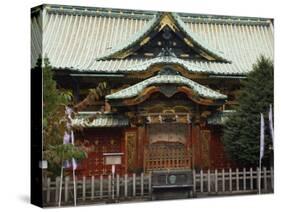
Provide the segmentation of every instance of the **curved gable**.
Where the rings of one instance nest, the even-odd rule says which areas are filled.
[[[146,45],[150,44],[149,42],[160,33],[167,29],[168,29],[173,33],[175,33],[178,38],[181,39],[187,50],[187,53],[191,51],[196,53],[200,57],[204,59],[209,61],[230,62],[223,54],[222,52],[215,49],[202,40],[194,33],[190,30],[188,28],[181,19],[180,16],[175,13],[169,13],[165,12],[163,13],[158,13],[154,18],[150,20],[142,30],[132,35],[130,39],[114,47],[108,52],[97,59],[98,60],[120,59],[124,59],[131,55],[135,53],[141,48]],[[173,45],[171,43],[170,49],[173,49]],[[164,49],[168,46],[163,46]],[[167,40],[169,39],[167,35]]]

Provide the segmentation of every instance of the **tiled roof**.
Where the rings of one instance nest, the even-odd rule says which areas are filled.
[[[121,73],[132,72],[138,72],[147,70],[149,68],[154,65],[159,64],[175,64],[179,65],[183,67],[190,72],[199,73],[203,73],[216,74],[218,73],[214,67],[212,68],[214,69],[207,67],[209,66],[203,66],[195,63],[189,60],[184,60],[176,57],[168,56],[160,56],[162,57],[158,57],[146,60],[137,64],[130,65],[125,68],[123,69],[125,70],[119,70],[117,71]],[[233,72],[232,74],[236,74],[238,75],[241,73],[237,72]],[[226,65],[228,64],[223,63]]]
[[[34,67],[40,52],[41,47],[43,47],[43,55],[48,57],[52,66],[58,69],[69,69],[74,71],[104,73],[113,73],[123,70],[127,67],[141,64],[150,59],[129,59],[119,60],[97,61],[97,58],[109,51],[110,49],[123,43],[131,39],[147,27],[148,27],[156,13],[133,14],[121,10],[113,12],[103,12],[87,8],[62,8],[58,7],[54,8],[48,4],[40,15],[33,14],[31,23],[32,25],[32,52],[31,57],[32,67]],[[273,26],[270,19],[210,16],[186,14],[180,14],[182,22],[193,36],[205,42],[217,50],[223,52],[226,58],[232,62],[230,64],[226,63],[202,61],[190,61],[190,63],[207,70],[213,70],[215,74],[238,74],[242,75],[247,73],[251,70],[252,65],[261,54],[272,59],[274,54],[273,49],[274,44],[273,35]],[[41,29],[44,35],[42,45],[41,42],[42,36]]]
[[[79,115],[75,117],[76,118],[72,120],[72,127],[77,128],[83,127],[84,128],[88,128],[107,127],[124,127],[129,125],[129,123],[128,118],[120,115],[103,114],[101,115],[96,115],[96,117],[93,117],[93,115]]]
[[[110,100],[115,99],[120,99],[131,98],[136,96],[140,93],[146,88],[152,85],[174,84],[179,85],[184,85],[192,89],[198,96],[206,98],[215,99],[225,99],[228,97],[227,96],[213,90],[197,83],[191,80],[179,75],[167,75],[165,74],[161,75],[159,74],[155,76],[129,87],[121,90],[112,94],[106,96],[106,99]]]
[[[229,115],[233,114],[236,111],[234,110],[226,110],[219,112],[215,113],[208,118],[207,120],[208,124],[215,125],[223,125],[227,119],[228,119]]]
[[[205,51],[214,57],[219,59],[223,61],[228,61],[223,52],[213,48],[212,46],[211,48],[211,43],[207,43],[206,40],[198,36],[197,35],[196,33],[192,32],[189,28],[182,20],[180,16],[176,13],[171,13],[172,17],[175,19],[177,24],[180,28],[185,34],[188,38],[192,40],[193,43],[200,47]]]
[[[154,15],[154,16],[142,29],[130,36],[128,40],[125,40],[121,43],[115,46],[108,51],[103,55],[102,55],[96,59],[98,60],[101,59],[110,59],[111,56],[125,50],[132,46],[146,36],[150,31],[150,29],[151,29],[157,25],[159,17],[158,15]]]

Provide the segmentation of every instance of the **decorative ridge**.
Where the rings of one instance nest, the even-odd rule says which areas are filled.
[[[45,8],[51,13],[60,13],[62,14],[66,13],[70,14],[86,15],[90,15],[113,16],[127,17],[138,18],[150,18],[158,12],[154,11],[144,10],[122,9],[110,8],[97,7],[77,6],[65,5],[45,4],[44,3]]]
[[[60,5],[52,4],[43,4],[43,6],[48,9],[46,10],[51,13],[71,14],[86,15],[97,15],[113,17],[115,16],[131,18],[136,18],[145,19],[149,18],[158,13],[155,11],[126,9],[110,8],[94,7],[82,6]],[[251,24],[256,25],[254,24],[260,25],[258,24],[266,25],[271,22],[271,18],[250,17],[234,16],[218,15],[200,14],[188,13],[176,12],[181,17],[183,21],[190,22],[222,23],[245,24]],[[34,11],[38,7],[35,7],[30,10]]]
[[[207,17],[209,16],[203,17],[199,15],[195,16],[182,16],[180,13],[179,15],[181,18],[185,23],[195,23],[222,24],[226,24],[231,25],[229,24],[246,25],[259,25],[266,26],[270,24],[271,23],[271,19],[267,19],[251,18],[244,18],[234,17],[236,18],[230,17],[220,18],[219,16],[218,18],[211,16],[213,17]]]

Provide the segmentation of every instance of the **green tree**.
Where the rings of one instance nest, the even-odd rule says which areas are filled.
[[[42,67],[43,77],[43,134],[44,138],[43,140],[44,144],[53,145],[62,143],[62,138],[65,132],[66,120],[64,119],[65,115],[65,106],[71,103],[72,95],[70,91],[61,90],[63,89],[58,90],[56,81],[53,78],[53,72],[48,59],[44,59],[44,66]]]
[[[225,148],[232,160],[236,161],[238,165],[249,166],[257,166],[259,162],[260,138],[260,113],[264,113],[265,123],[265,154],[263,160],[263,165],[269,165],[271,152],[270,147],[272,143],[269,130],[268,119],[268,113],[270,104],[273,104],[273,62],[265,57],[261,56],[258,60],[256,64],[253,65],[252,71],[248,74],[247,78],[241,82],[241,90],[238,99],[239,106],[237,106],[235,113],[230,116],[224,127],[224,131],[223,140]]]
[[[67,120],[65,116],[65,107],[72,103],[72,94],[70,91],[59,89],[54,78],[52,68],[47,58],[45,58],[42,65],[42,60],[43,59],[39,58],[36,66],[34,71],[43,71],[43,155],[44,159],[48,160],[49,167],[48,170],[51,175],[58,175],[62,162],[72,158],[81,159],[86,157],[86,154],[81,147],[76,147],[70,144],[66,145],[62,144],[63,142],[63,137],[66,130],[66,124]]]

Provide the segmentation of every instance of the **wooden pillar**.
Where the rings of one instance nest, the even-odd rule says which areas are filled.
[[[124,160],[125,160],[124,165],[125,163],[125,172],[127,173],[133,170],[138,167],[138,150],[137,152],[138,146],[138,142],[137,129],[135,128],[129,128],[124,131],[124,142],[125,148],[124,146],[125,151]]]
[[[199,124],[194,124],[196,123],[192,124],[192,165],[193,167],[191,168],[201,168],[201,162],[200,147],[199,138],[200,128]]]
[[[186,141],[187,155],[188,153],[187,157],[188,161],[188,165],[192,170],[194,167],[194,157],[193,153],[192,138],[192,124],[187,124]]]
[[[110,112],[111,110],[111,105],[107,102],[109,101],[105,101],[105,105],[104,110],[106,112]]]
[[[123,174],[127,173],[127,159],[126,144],[125,136],[126,136],[125,130],[123,130],[121,136],[121,152],[125,154],[123,155],[122,159],[122,163],[121,174]]]
[[[221,154],[217,152],[220,150],[217,150],[218,141],[217,140],[217,133],[214,127],[212,126],[208,126],[209,130],[210,130],[211,136],[209,144],[209,167],[210,169],[214,169],[218,168],[218,161],[216,160],[217,154]]]
[[[145,133],[145,128],[143,125],[142,127],[138,127],[137,132],[137,141],[138,145],[137,150],[138,151],[137,156],[138,154],[137,160],[137,164],[138,168],[143,168],[144,166],[144,150],[145,136],[146,138]]]

